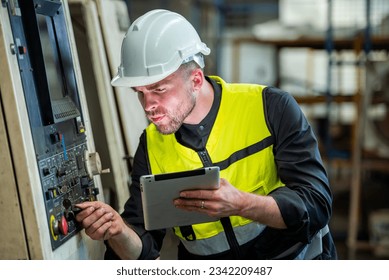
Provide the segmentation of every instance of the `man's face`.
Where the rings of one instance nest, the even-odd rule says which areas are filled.
[[[163,134],[170,134],[176,132],[194,108],[196,103],[196,96],[189,80],[187,81],[184,80],[179,70],[161,81],[151,85],[136,87],[132,88],[138,93],[138,97],[148,119],[155,124],[158,130]]]

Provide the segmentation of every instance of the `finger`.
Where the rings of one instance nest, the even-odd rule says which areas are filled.
[[[187,198],[204,199],[209,199],[213,197],[213,194],[214,190],[186,190],[188,191],[184,191],[180,192],[180,197]]]
[[[85,208],[76,215],[76,221],[81,222],[92,214],[95,210],[96,209],[92,206],[88,206],[90,207]]]
[[[99,208],[103,206],[103,203],[102,203],[98,201],[86,201],[84,202],[75,204],[75,206],[81,209],[85,209],[89,207],[92,207]]]
[[[73,208],[74,208],[76,216],[76,220],[79,222],[80,222],[93,213],[94,210],[100,207],[99,203],[95,202],[83,202],[81,203],[75,204]]]
[[[111,212],[108,212],[103,215],[97,220],[92,224],[91,224],[89,228],[95,229],[95,231],[104,225],[105,223],[110,222],[112,221],[113,215]]]
[[[100,230],[100,228],[104,227],[106,223],[107,223],[111,222],[113,217],[113,213],[109,212],[105,212],[104,209],[98,209],[94,212],[96,212],[96,215],[94,215],[93,219],[90,220],[92,221],[87,227],[86,225],[85,229],[88,234],[92,234],[95,232]],[[87,224],[87,222],[84,223]]]
[[[76,219],[81,222],[84,228],[88,228],[97,221],[108,212],[112,212],[107,210],[105,210],[107,209],[103,206],[99,208],[89,207],[86,209],[82,211],[77,215],[76,214]]]
[[[174,201],[174,205],[179,208],[181,208],[190,211],[196,211],[205,210],[208,204],[209,206],[210,204],[210,202],[206,200],[202,199],[185,199],[179,198]]]
[[[112,221],[108,221],[100,226],[100,227],[93,231],[93,229],[92,228],[88,229],[85,230],[85,232],[88,236],[94,240],[105,240],[109,238],[110,238],[111,234],[110,234],[109,230],[112,226],[113,222]]]

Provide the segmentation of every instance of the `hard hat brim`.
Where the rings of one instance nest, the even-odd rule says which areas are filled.
[[[164,74],[152,76],[129,77],[121,77],[118,73],[111,81],[111,85],[117,87],[132,87],[145,86],[153,84],[158,82],[162,80],[168,76],[173,73],[164,73]]]

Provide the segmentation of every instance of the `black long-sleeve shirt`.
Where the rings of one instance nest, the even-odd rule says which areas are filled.
[[[291,95],[273,87],[267,87],[264,91],[265,112],[268,125],[275,138],[273,148],[278,174],[285,186],[270,193],[279,207],[287,229],[281,230],[268,227],[255,240],[241,246],[241,255],[247,259],[251,258],[266,259],[274,257],[297,242],[309,243],[314,235],[329,222],[332,211],[332,196],[326,172],[318,148],[317,140],[311,127],[297,103]],[[139,180],[140,176],[150,173],[146,159],[145,132],[141,135],[139,145],[135,155],[130,190],[130,198],[126,203],[122,215],[123,219],[136,231],[141,238],[143,247],[140,259],[157,259],[166,230],[146,231],[144,225]],[[221,86],[207,76],[207,81],[212,84],[215,94],[214,102],[208,115],[197,125],[184,124],[175,134],[177,139],[181,144],[196,150],[204,148],[217,114],[222,94]],[[336,250],[330,233],[323,238],[323,253],[317,258],[326,259],[336,259]],[[188,253],[183,246],[179,246],[179,258],[201,258],[228,259],[232,258],[231,252],[227,252],[213,256],[194,256]],[[108,246],[105,258],[118,258]],[[288,257],[294,258],[293,254]]]

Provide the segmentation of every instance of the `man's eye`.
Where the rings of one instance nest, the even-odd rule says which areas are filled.
[[[155,89],[155,92],[158,93],[162,93],[166,91],[166,89],[164,88],[159,88]]]

